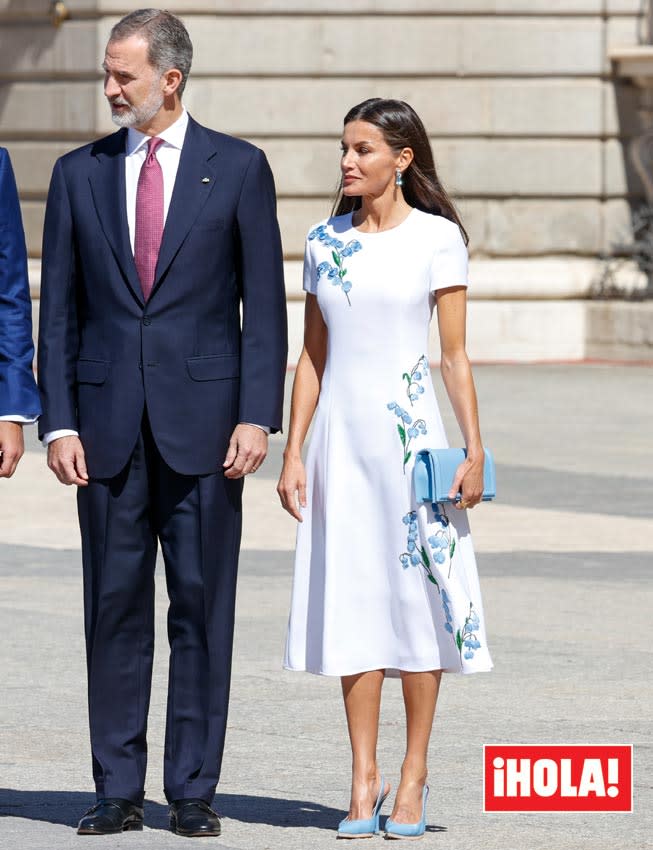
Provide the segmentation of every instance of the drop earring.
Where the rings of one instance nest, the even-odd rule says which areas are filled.
[[[398,168],[397,167],[395,174],[395,184],[398,188],[403,186],[403,178],[402,171]]]

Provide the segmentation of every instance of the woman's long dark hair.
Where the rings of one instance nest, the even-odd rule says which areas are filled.
[[[456,223],[460,229],[466,245],[469,239],[452,201],[442,185],[437,175],[432,152],[426,131],[419,117],[411,106],[404,101],[379,98],[371,98],[351,108],[344,119],[344,125],[357,120],[364,121],[373,125],[381,131],[385,141],[394,152],[398,153],[405,147],[410,147],[415,157],[403,174],[403,195],[409,205],[428,213],[440,215]],[[343,196],[341,178],[331,215],[341,215],[359,209],[361,205],[361,196]]]

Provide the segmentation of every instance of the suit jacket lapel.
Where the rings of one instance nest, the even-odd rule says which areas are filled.
[[[96,144],[93,151],[99,165],[89,179],[94,202],[100,223],[128,285],[139,302],[144,303],[141,285],[135,265],[130,241],[126,209],[125,166],[125,153],[126,131],[122,130]]]
[[[215,169],[210,161],[216,152],[210,138],[193,119],[189,117],[189,122],[182,150],[177,174],[166,221],[156,269],[153,291],[160,285],[164,276],[212,191],[215,184]]]

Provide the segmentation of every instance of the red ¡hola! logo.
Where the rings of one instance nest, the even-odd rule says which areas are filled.
[[[484,812],[632,812],[632,746],[592,745],[485,745],[484,750]]]

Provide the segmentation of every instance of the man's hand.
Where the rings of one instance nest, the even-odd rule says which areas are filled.
[[[21,424],[9,421],[0,421],[0,477],[9,478],[13,475],[20,460],[24,452],[24,446],[23,429]]]
[[[267,454],[268,442],[268,435],[260,427],[241,423],[234,430],[230,440],[228,450],[223,464],[225,477],[232,479],[238,479],[251,472],[255,472],[263,462]]]
[[[64,436],[50,442],[48,446],[48,466],[62,483],[69,485],[88,486],[88,477],[85,460],[85,455],[81,441],[78,436]]]

